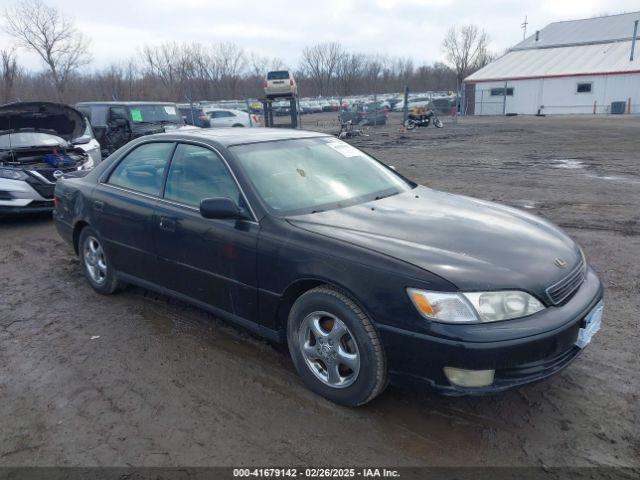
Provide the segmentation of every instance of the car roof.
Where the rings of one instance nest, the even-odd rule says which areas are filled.
[[[271,128],[210,128],[208,129],[195,129],[181,132],[177,131],[153,135],[154,138],[162,138],[169,137],[173,139],[194,140],[214,142],[225,147],[236,145],[282,140],[297,139],[320,137],[330,137],[330,135],[318,132],[293,129]]]
[[[209,108],[205,107],[204,106],[203,111],[208,112],[224,111],[225,112],[233,112],[247,114],[245,111],[231,108]]]
[[[155,101],[85,101],[76,103],[76,105],[103,105],[118,106],[145,105],[175,105],[175,103],[169,101],[165,102]]]

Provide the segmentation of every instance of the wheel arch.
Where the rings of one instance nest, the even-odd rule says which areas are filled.
[[[295,281],[288,285],[281,297],[277,310],[276,326],[285,336],[290,311],[297,299],[305,293],[317,287],[326,286],[334,289],[349,297],[372,321],[374,321],[368,310],[356,295],[348,288],[334,281],[322,278],[303,278]]]
[[[89,226],[89,223],[83,220],[79,220],[74,224],[72,236],[73,246],[75,253],[78,254],[79,252],[79,241],[80,235],[82,231],[85,227]]]

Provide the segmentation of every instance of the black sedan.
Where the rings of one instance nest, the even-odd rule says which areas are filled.
[[[493,393],[543,379],[566,367],[586,346],[600,326],[602,314],[602,286],[577,244],[551,223],[521,211],[492,203],[437,191],[415,184],[365,153],[330,136],[309,132],[275,129],[232,129],[176,132],[143,137],[124,146],[90,172],[77,172],[56,183],[54,216],[59,232],[79,254],[85,275],[94,290],[110,295],[126,284],[134,284],[185,300],[275,341],[287,342],[294,364],[304,383],[312,390],[342,405],[361,405],[376,397],[389,382],[431,388],[450,395]]]

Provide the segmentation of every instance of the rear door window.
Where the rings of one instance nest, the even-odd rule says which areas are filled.
[[[129,153],[117,166],[111,174],[107,182],[109,184],[153,196],[159,196],[162,188],[164,173],[174,148],[174,143],[162,142],[155,142],[141,145]]]

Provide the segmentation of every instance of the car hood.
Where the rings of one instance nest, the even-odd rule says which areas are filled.
[[[48,102],[17,102],[0,106],[0,131],[23,131],[27,129],[38,132],[43,131],[57,136],[69,142],[82,136],[86,129],[86,121],[81,113],[68,105]]]
[[[545,288],[565,277],[580,261],[581,253],[577,245],[557,227],[542,219],[512,208],[468,197],[446,193],[419,186],[413,190],[376,201],[328,211],[289,217],[288,221],[299,228],[345,241],[398,259],[433,273],[453,283],[462,290],[523,289],[542,296]],[[556,266],[556,257],[565,263],[564,268]]]

